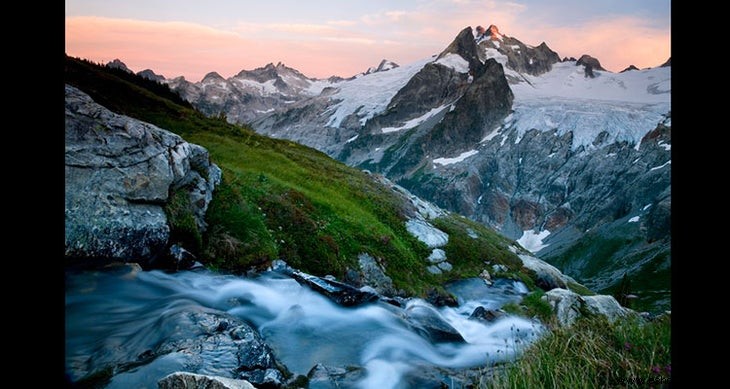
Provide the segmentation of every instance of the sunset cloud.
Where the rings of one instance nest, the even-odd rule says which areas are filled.
[[[530,45],[537,45],[544,41],[561,56],[577,56],[586,53],[598,58],[607,70],[618,71],[631,64],[641,67],[657,66],[670,57],[670,37],[668,23],[634,15],[603,15],[585,16],[576,22],[566,23],[545,14],[563,15],[555,6],[544,11],[544,3],[526,1],[518,2],[503,2],[491,0],[431,0],[416,2],[395,0],[391,9],[372,6],[360,14],[333,9],[331,15],[324,11],[315,12],[308,8],[275,15],[250,12],[230,11],[234,15],[257,15],[246,19],[233,17],[221,11],[219,19],[180,10],[180,20],[161,20],[91,15],[68,15],[66,19],[66,50],[68,54],[102,62],[119,58],[135,71],[150,68],[169,77],[181,75],[192,81],[200,80],[207,72],[216,71],[227,78],[243,69],[250,69],[281,61],[311,77],[350,76],[377,64],[382,59],[387,58],[403,65],[436,54],[450,43],[459,31],[467,26],[496,24],[504,34],[515,37]],[[128,9],[141,14],[143,10],[129,6]],[[562,0],[576,8],[574,0]],[[150,7],[160,2],[148,0]],[[73,5],[84,0],[69,0]],[[174,11],[165,10],[166,18]],[[248,8],[268,5],[256,5],[248,4]],[[216,7],[204,9],[214,13]]]

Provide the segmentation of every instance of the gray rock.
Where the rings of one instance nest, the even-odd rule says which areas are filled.
[[[384,270],[373,257],[366,253],[362,253],[358,255],[358,261],[363,282],[374,289],[379,294],[391,297],[396,294],[392,279],[385,274]]]
[[[65,159],[65,225],[66,247],[65,254],[67,258],[103,261],[136,261],[147,263],[161,255],[168,244],[170,230],[163,208],[171,190],[185,190],[189,195],[193,213],[201,231],[206,229],[204,217],[215,186],[220,180],[220,168],[210,163],[207,151],[200,146],[187,143],[178,136],[147,123],[114,113],[97,104],[87,95],[72,86],[66,86]]]
[[[582,309],[584,308],[585,302],[581,296],[567,289],[555,288],[545,293],[542,299],[550,304],[556,316],[558,323],[562,326],[571,326],[578,318],[582,316]]]
[[[210,376],[186,372],[175,372],[165,377],[158,381],[158,388],[161,389],[256,389],[248,381],[215,376]]]
[[[437,266],[442,270],[446,272],[451,271],[453,267],[452,264],[446,261],[439,263]]]
[[[430,248],[435,248],[445,246],[448,242],[448,234],[438,229],[428,222],[424,220],[416,219],[411,219],[406,222],[406,228],[411,234]]]
[[[469,317],[470,320],[475,320],[484,322],[489,323],[493,322],[502,317],[506,316],[505,312],[498,310],[490,310],[480,306],[475,309]]]
[[[547,292],[542,298],[552,306],[557,318],[558,322],[561,326],[570,326],[580,317],[585,316],[598,315],[606,317],[609,321],[613,322],[619,318],[631,315],[639,316],[636,312],[621,306],[618,303],[612,296],[605,295],[581,296],[574,292],[564,289],[556,288]]]
[[[596,295],[594,296],[584,296],[583,299],[589,312],[593,314],[605,316],[611,323],[618,319],[626,316],[634,312],[621,306],[613,296],[607,295]]]
[[[443,273],[441,269],[437,266],[435,265],[431,265],[426,268],[426,269],[429,273],[434,274],[441,274]]]
[[[352,306],[356,306],[377,301],[379,297],[377,294],[359,289],[344,283],[315,276],[295,270],[288,274],[298,282],[327,297],[338,304],[347,307]]]
[[[444,250],[440,249],[433,249],[431,254],[427,258],[428,261],[432,263],[438,263],[443,261],[446,260],[446,255]]]
[[[555,267],[533,256],[524,254],[519,254],[518,257],[522,260],[523,266],[535,272],[536,274],[536,284],[545,290],[550,290],[556,288],[566,288],[568,282],[575,282],[573,279],[565,275]]]
[[[417,332],[427,339],[432,342],[465,342],[461,334],[454,328],[444,320],[436,310],[429,306],[417,304],[411,304],[405,309],[406,321],[413,326]]]
[[[321,364],[317,364],[308,372],[307,377],[309,380],[308,389],[325,389],[352,388],[357,386],[357,382],[365,377],[365,371],[360,367],[353,366],[341,367],[326,366]]]

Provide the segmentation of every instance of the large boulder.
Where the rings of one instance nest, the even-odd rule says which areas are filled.
[[[175,372],[165,377],[158,381],[158,388],[161,389],[256,389],[248,381],[216,376],[210,376],[186,372]]]
[[[169,246],[170,229],[164,207],[174,191],[184,191],[198,229],[203,232],[206,228],[204,217],[215,186],[221,179],[221,170],[210,162],[208,152],[203,147],[188,143],[177,135],[145,122],[114,113],[96,103],[82,91],[67,85],[65,91],[65,258],[106,262],[121,261],[133,261],[148,264],[160,256]]]
[[[518,254],[518,256],[522,261],[524,267],[536,273],[536,285],[545,290],[550,290],[556,288],[566,288],[569,281],[570,282],[575,282],[572,278],[562,273],[560,270],[544,261],[531,255],[523,254]]]
[[[637,314],[633,311],[623,307],[618,303],[614,297],[607,295],[581,296],[574,292],[566,289],[556,288],[547,292],[542,299],[550,304],[555,314],[559,325],[564,326],[570,326],[579,318],[583,316],[604,316],[611,322],[628,315]]]

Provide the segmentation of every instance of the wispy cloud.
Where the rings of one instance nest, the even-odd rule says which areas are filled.
[[[135,71],[149,67],[168,76],[184,75],[191,80],[199,80],[206,72],[215,70],[225,76],[273,62],[282,61],[310,76],[325,77],[332,75],[350,76],[378,63],[383,58],[406,64],[437,53],[449,44],[460,30],[467,26],[496,24],[504,34],[515,37],[528,44],[536,45],[544,41],[562,56],[577,56],[587,53],[599,58],[607,69],[618,71],[631,64],[641,67],[656,66],[669,57],[669,32],[650,20],[619,15],[588,18],[578,23],[557,24],[538,15],[527,1],[500,2],[493,0],[424,0],[373,13],[359,14],[341,13],[328,20],[326,16],[317,19],[295,18],[269,18],[265,21],[234,21],[226,28],[194,23],[79,16],[66,18],[66,48],[68,53],[99,61],[107,61],[118,57]]]

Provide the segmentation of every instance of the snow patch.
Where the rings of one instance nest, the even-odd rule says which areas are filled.
[[[465,159],[478,153],[478,150],[471,150],[462,153],[458,156],[453,158],[438,158],[433,160],[433,163],[438,164],[444,165],[448,165],[464,161]]]
[[[410,120],[400,127],[386,127],[381,129],[382,133],[389,133],[399,131],[401,130],[414,128],[440,112],[448,107],[451,104],[447,104],[430,110],[423,115],[419,117]]]
[[[529,251],[535,253],[548,246],[550,244],[544,244],[543,240],[551,234],[548,230],[543,230],[537,233],[533,230],[523,231],[523,235],[516,242]]]
[[[356,134],[356,135],[348,139],[345,143],[350,143],[356,140],[359,136],[359,134]]]
[[[458,72],[463,73],[469,73],[469,63],[461,56],[457,54],[451,53],[447,53],[445,56],[435,61],[436,64],[440,64],[447,67],[451,68]]]
[[[649,204],[645,205],[642,209],[642,211],[644,211],[651,207],[652,205],[653,204]]]
[[[640,216],[635,216],[631,218],[628,221],[628,223],[634,223],[639,221],[640,220]]]
[[[501,127],[493,131],[484,137],[480,142],[481,143],[485,143],[492,140],[493,139],[501,133]]]
[[[665,163],[659,166],[653,167],[648,171],[651,171],[658,170],[667,166],[671,164],[671,160],[670,160]]]
[[[480,195],[477,200],[477,204],[481,204],[482,203],[483,195]]]
[[[399,90],[403,88],[410,79],[428,63],[434,60],[429,57],[407,66],[403,66],[391,69],[387,71],[368,74],[349,81],[332,85],[339,89],[329,97],[334,101],[339,101],[328,121],[327,126],[339,128],[346,117],[356,112],[362,126],[376,114],[384,111],[389,103]]]
[[[664,143],[664,141],[663,140],[658,142],[658,146],[659,146],[663,147],[666,151],[670,151],[671,149],[671,144]]]
[[[426,221],[415,219],[411,219],[406,222],[407,231],[419,240],[426,244],[430,248],[435,248],[445,246],[448,242],[448,234],[438,229]]]

